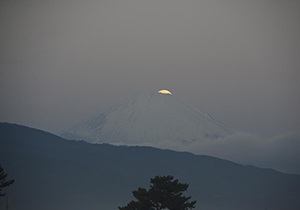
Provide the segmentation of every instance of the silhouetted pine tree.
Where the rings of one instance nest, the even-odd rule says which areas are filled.
[[[0,164],[0,196],[4,196],[7,194],[3,193],[5,194],[1,194],[1,192],[2,188],[6,187],[10,185],[15,181],[13,180],[6,181],[7,174],[4,172],[4,170]]]
[[[132,201],[124,207],[117,207],[121,210],[160,210],[164,209],[177,210],[186,210],[195,208],[196,201],[188,201],[192,198],[183,196],[183,192],[186,191],[189,186],[188,184],[182,184],[176,179],[175,181],[173,176],[156,176],[155,178],[151,179],[151,183],[150,188],[148,191],[144,188],[140,188],[132,192],[137,201]]]

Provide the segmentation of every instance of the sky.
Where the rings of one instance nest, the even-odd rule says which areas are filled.
[[[1,0],[0,8],[0,121],[16,123],[44,130],[57,134],[81,120],[99,112],[106,107],[114,104],[140,91],[157,91],[161,89],[168,89],[176,96],[211,114],[216,118],[235,130],[268,138],[300,130],[300,12],[300,1],[296,0],[156,0],[43,0]]]

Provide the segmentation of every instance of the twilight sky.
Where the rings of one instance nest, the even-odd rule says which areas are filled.
[[[49,131],[56,134],[77,122],[140,91],[155,91],[166,88],[172,91],[173,95],[208,112],[229,126],[240,131],[268,137],[293,131],[300,131],[300,0],[116,0],[41,0],[0,0],[0,121],[17,123]]]

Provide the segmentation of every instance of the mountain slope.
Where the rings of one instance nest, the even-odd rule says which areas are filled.
[[[4,123],[0,123],[0,161],[10,178],[16,179],[15,183],[4,191],[9,194],[11,209],[35,210],[39,209],[50,210],[80,209],[93,210],[100,209],[111,210],[124,205],[132,199],[131,191],[140,187],[148,188],[150,178],[156,175],[173,175],[181,181],[190,184],[188,194],[198,201],[196,209],[215,210],[219,209],[228,210],[242,209],[248,210],[264,208],[278,210],[288,209],[293,210],[300,209],[299,195],[300,191],[300,176],[280,173],[273,170],[262,169],[251,166],[244,166],[228,161],[211,157],[144,147],[113,146],[105,144],[91,144],[81,141],[69,141],[42,131],[21,126]],[[0,201],[0,209],[4,208],[4,201]]]
[[[171,95],[151,92],[153,93],[139,93],[116,105],[105,110],[98,114],[79,123],[62,133],[62,137],[69,139],[86,140],[93,143],[109,143],[118,144],[137,145],[141,144],[145,145],[165,141],[169,141],[181,144],[186,144],[206,138],[212,139],[220,137],[224,137],[234,132],[233,131],[206,113],[193,106],[182,101]]]

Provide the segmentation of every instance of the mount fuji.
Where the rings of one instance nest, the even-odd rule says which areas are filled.
[[[158,92],[142,93],[138,93],[114,106],[110,107],[95,115],[76,124],[62,133],[61,136],[67,139],[78,140],[84,140],[93,143],[108,143],[118,145],[152,145],[161,142],[171,142],[177,144],[182,144],[187,145],[194,142],[203,140],[220,138],[225,137],[233,133],[234,131],[214,118],[214,117],[192,105],[185,102],[175,97],[168,90],[162,90]]]

